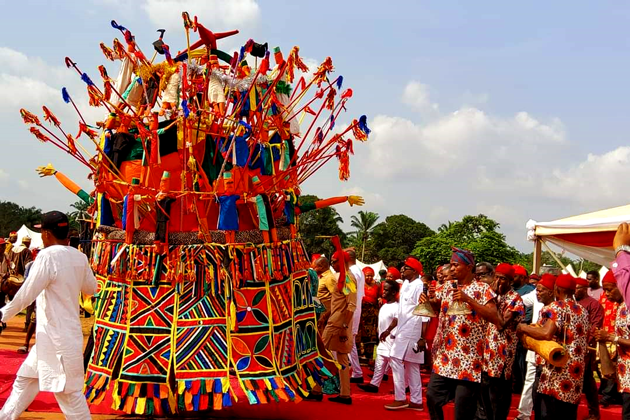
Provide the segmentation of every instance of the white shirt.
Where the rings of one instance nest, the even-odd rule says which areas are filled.
[[[429,322],[430,318],[413,315],[413,311],[418,304],[421,295],[423,290],[423,284],[419,277],[412,282],[405,280],[400,290],[399,307],[397,319],[399,320],[397,326],[391,333],[394,337],[394,342],[391,349],[390,357],[395,357],[402,360],[415,363],[424,363],[424,352],[415,353],[413,349],[417,342],[422,337],[422,322]]]
[[[12,301],[2,309],[2,321],[6,322],[29,305],[36,299],[36,342],[16,375],[39,379],[39,390],[49,392],[65,392],[82,391],[84,382],[83,355],[83,336],[79,313],[79,297],[81,292],[87,295],[93,295],[96,291],[97,285],[86,256],[79,251],[69,246],[54,245],[44,249],[39,253],[32,266],[29,275]]]
[[[536,290],[534,290],[521,297],[523,301],[525,307],[533,307],[532,323],[534,324],[537,323],[541,310],[544,306],[544,304],[538,301],[537,297]],[[535,357],[536,353],[530,350],[528,350],[526,357],[527,362],[535,363]]]
[[[365,279],[364,274],[360,268],[356,265],[350,266],[350,270],[354,276],[357,282],[357,305],[353,317],[353,332],[352,330],[353,335],[357,335],[360,324],[361,314],[361,303],[365,293]]]
[[[390,334],[384,341],[380,341],[380,335],[390,326],[392,322],[398,315],[399,306],[398,302],[392,302],[390,303],[386,303],[380,308],[378,319],[378,331],[379,343],[377,347],[377,355],[389,357],[392,344],[393,344],[394,340]]]

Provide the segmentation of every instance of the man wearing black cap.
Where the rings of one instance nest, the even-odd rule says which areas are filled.
[[[79,300],[80,292],[90,296],[96,292],[96,282],[86,256],[77,250],[68,246],[69,223],[66,215],[56,210],[43,215],[41,227],[44,248],[39,254],[31,268],[29,276],[11,302],[0,311],[0,317],[4,323],[25,308],[36,299],[37,322],[36,329],[36,342],[19,370],[10,396],[0,412],[0,419],[18,419],[35,398],[40,391],[53,392],[60,407],[67,419],[90,419],[90,413],[82,391],[84,374],[83,365],[83,337],[79,314]]]

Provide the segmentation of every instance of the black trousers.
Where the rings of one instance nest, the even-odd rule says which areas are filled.
[[[602,394],[601,403],[614,404],[621,404],[622,400],[622,397],[618,390],[616,377],[609,379],[605,378],[601,381],[599,393]]]
[[[527,350],[524,346],[520,341],[517,344],[512,370],[512,381],[511,385],[513,392],[517,394],[521,394],[524,386],[525,379],[527,367],[526,358]]]
[[[564,402],[545,394],[538,393],[538,397],[540,401],[540,417],[538,417],[538,413],[536,413],[536,419],[549,420],[577,420],[577,415],[578,405]]]
[[[455,420],[473,420],[477,411],[477,403],[479,396],[480,384],[476,382],[465,381],[448,378],[432,373],[428,387],[426,396],[429,413],[431,420],[444,420],[443,408],[449,401],[451,395],[454,391]]]
[[[593,364],[595,357],[595,352],[589,350],[586,355],[583,388],[583,392],[586,398],[590,416],[594,416],[598,417],[600,416],[598,391],[596,382],[594,377]]]
[[[512,391],[511,386],[511,381],[503,378],[498,378],[490,377],[485,371],[482,375],[481,390],[481,399],[487,420],[506,420],[509,414],[510,408]]]
[[[624,392],[623,394],[622,392],[622,420],[630,420],[630,393],[628,393]]]

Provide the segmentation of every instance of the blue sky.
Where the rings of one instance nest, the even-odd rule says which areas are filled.
[[[166,41],[175,50],[185,46],[180,14],[185,9],[214,31],[241,29],[241,35],[218,45],[230,51],[249,38],[288,50],[298,44],[302,56],[316,63],[331,55],[337,71],[354,91],[346,121],[366,113],[375,133],[367,144],[356,145],[350,182],[338,182],[336,164],[331,164],[306,183],[304,192],[325,196],[358,193],[366,196],[365,210],[378,212],[381,216],[404,213],[435,227],[447,221],[482,212],[499,221],[512,244],[528,252],[524,226],[529,218],[544,221],[629,202],[621,192],[630,173],[630,148],[627,143],[629,101],[628,62],[630,4],[609,1],[585,4],[567,1],[514,3],[510,2],[401,1],[383,2],[356,1],[330,2],[220,0],[138,0],[131,6],[120,0],[48,1],[6,2],[4,22],[0,31],[0,117],[5,129],[0,156],[0,199],[45,209],[66,209],[76,199],[52,179],[38,179],[35,167],[51,163],[87,188],[86,172],[61,152],[32,138],[19,118],[18,109],[24,107],[39,113],[40,105],[47,104],[71,131],[76,131],[76,116],[61,100],[60,89],[66,85],[74,97],[85,103],[84,89],[75,74],[63,67],[63,58],[68,55],[97,80],[97,65],[105,64],[111,76],[117,73],[116,65],[105,60],[98,47],[99,42],[109,43],[120,34],[108,25],[112,18],[131,29],[147,53],[159,27],[167,28]],[[346,221],[357,210],[342,206],[338,209]],[[102,112],[84,107],[87,116],[98,119]]]

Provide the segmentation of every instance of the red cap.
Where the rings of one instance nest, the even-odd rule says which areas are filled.
[[[370,267],[364,267],[362,270],[365,276],[366,275],[371,274],[373,277],[375,273],[374,270]]]
[[[419,274],[423,274],[423,269],[422,265],[419,260],[413,257],[408,257],[403,264],[411,268]]]
[[[495,269],[495,272],[498,273],[502,274],[510,278],[513,278],[515,270],[514,270],[513,266],[507,263],[499,263]]]
[[[617,284],[617,281],[613,274],[611,270],[609,270],[605,275],[602,280],[602,284],[605,283]]]
[[[539,280],[542,278],[537,274],[533,273],[529,276],[530,279]]]
[[[578,277],[579,278],[575,278],[575,283],[580,286],[584,286],[588,287],[589,286],[589,282],[585,279]]]
[[[313,263],[318,260],[321,256],[321,254],[312,254],[311,257],[311,263]]]
[[[7,243],[4,238],[1,238],[0,236],[0,245],[5,244]]]
[[[538,284],[543,286],[549,289],[549,290],[553,290],[555,282],[556,282],[556,276],[553,275],[549,273],[546,273],[541,276],[541,279]]]
[[[576,284],[575,280],[571,274],[560,274],[556,280],[556,284],[557,286],[565,289],[574,290],[576,289]]]
[[[522,266],[518,264],[515,264],[512,266],[514,270],[514,275],[522,275],[526,277],[528,276],[527,270]]]
[[[392,266],[387,269],[387,272],[393,276],[394,280],[397,280],[401,278],[401,276],[400,271],[395,267]]]

